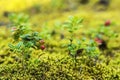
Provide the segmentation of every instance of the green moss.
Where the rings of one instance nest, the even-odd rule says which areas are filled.
[[[120,74],[117,74],[118,71],[115,70],[118,70],[113,67],[110,67],[105,64],[97,62],[95,63],[93,59],[91,59],[85,58],[85,62],[83,65],[83,62],[79,56],[76,61],[76,62],[70,57],[64,57],[62,58],[57,59],[51,58],[46,58],[48,59],[38,61],[37,63],[33,62],[27,62],[27,64],[23,66],[22,65],[21,63],[17,63],[10,65],[8,65],[0,66],[0,77],[1,75],[0,79],[12,79],[10,80],[16,79],[20,79],[20,80],[24,79],[29,80],[29,79],[44,80],[55,80],[53,79],[62,80],[88,80],[92,79],[107,80],[119,80],[120,78]]]
[[[36,25],[32,25],[34,29],[40,32],[43,30],[44,26],[42,28],[42,24],[47,21],[48,21],[48,25],[46,25],[50,33],[51,31],[55,29],[57,33],[58,34],[52,35],[52,39],[47,39],[45,40],[46,44],[46,50],[44,51],[36,50],[35,49],[31,55],[30,59],[23,65],[20,60],[20,56],[19,58],[15,53],[10,52],[8,47],[8,43],[12,42],[11,38],[9,38],[11,35],[9,29],[9,28],[4,27],[0,27],[0,80],[14,80],[18,79],[23,80],[70,80],[120,80],[120,51],[119,45],[120,41],[120,35],[117,39],[111,40],[108,44],[108,49],[104,51],[101,52],[101,55],[99,55],[98,59],[90,59],[85,56],[81,57],[82,56],[78,56],[75,60],[67,55],[68,52],[64,46],[63,44],[67,44],[65,43],[68,41],[59,39],[60,37],[60,33],[63,33],[65,38],[68,35],[66,31],[60,31],[60,28],[53,27],[56,25],[53,25],[54,21],[59,20],[61,20],[61,22],[70,15],[78,16],[80,17],[84,17],[85,22],[82,24],[86,26],[85,27],[79,31],[77,31],[75,36],[79,38],[83,35],[84,36],[83,32],[91,28],[92,27],[96,29],[99,23],[100,24],[107,19],[110,19],[115,25],[111,28],[117,32],[120,32],[119,26],[120,26],[119,21],[120,23],[119,12],[119,0],[112,0],[112,2],[108,10],[106,11],[101,12],[97,12],[92,9],[92,7],[96,2],[97,0],[90,1],[90,4],[83,6],[77,4],[77,6],[69,7],[72,5],[66,5],[66,0],[65,4],[61,4],[61,1],[65,1],[63,0],[61,0],[57,3],[52,6],[53,5],[48,6],[50,2],[46,0],[45,4],[40,4],[40,10],[41,11],[36,14],[30,14],[32,15],[31,19],[31,23],[35,24]],[[8,22],[8,20],[2,16],[3,14],[2,14],[0,19],[2,21]],[[20,7],[19,10],[16,6],[15,10],[17,8],[17,11],[21,11]],[[23,1],[21,1],[21,5],[23,2],[23,9],[25,5],[24,5]],[[39,5],[39,1],[41,2],[43,1],[39,0],[37,5]],[[9,2],[5,1],[4,0],[4,4]],[[11,3],[13,3],[14,0],[12,0]],[[76,11],[72,10],[76,8]],[[15,11],[13,10],[7,10],[10,11]],[[6,8],[10,6],[5,6]],[[31,5],[28,7],[32,7]],[[7,9],[3,10],[6,11]],[[62,5],[62,7],[59,6]],[[52,7],[55,6],[57,7]]]

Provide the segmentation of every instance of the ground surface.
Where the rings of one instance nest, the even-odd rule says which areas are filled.
[[[9,26],[9,22],[8,17],[3,16],[5,12],[14,12],[19,13],[23,12],[30,15],[30,22],[32,25],[33,30],[40,31],[44,30],[44,28],[42,27],[47,21],[48,25],[47,26],[48,30],[55,30],[55,26],[54,28],[54,23],[58,21],[63,22],[66,20],[67,20],[68,16],[72,15],[73,16],[78,16],[85,19],[84,20],[83,24],[85,26],[80,30],[77,33],[81,36],[83,31],[87,30],[91,28],[98,28],[100,24],[104,24],[102,23],[107,20],[111,20],[114,24],[115,25],[111,28],[114,30],[119,33],[120,31],[120,14],[119,16],[120,10],[120,1],[118,0],[112,0],[110,5],[108,9],[103,11],[99,11],[99,8],[96,7],[96,9],[93,8],[95,3],[97,2],[97,0],[91,1],[87,4],[85,5],[79,4],[77,7],[77,8],[70,10],[66,11],[68,10],[58,11],[59,7],[58,5],[58,9],[53,7],[50,8],[50,0],[22,0],[24,1],[18,0],[1,0],[0,3],[0,65],[5,65],[14,63],[14,61],[13,57],[17,55],[9,52],[9,48],[8,45],[11,41],[11,34]],[[33,51],[31,59],[31,61],[34,61],[36,57],[37,58],[47,61],[48,56],[51,57],[53,57],[55,60],[60,58],[68,57],[68,51],[67,53],[66,48],[64,49],[60,46],[65,43],[67,43],[63,40],[60,40],[58,35],[55,36],[53,36],[52,39],[45,40],[46,42],[50,47],[48,47],[45,51],[37,50]],[[115,74],[112,76],[115,76],[112,80],[117,80],[118,78],[115,79],[116,76],[120,78],[120,60],[119,62],[120,54],[120,34],[118,34],[119,36],[115,39],[111,40],[108,44],[109,50],[106,50],[107,53],[113,53],[115,55],[111,57],[107,56],[109,57],[104,56],[104,54],[100,56],[100,59],[103,59],[103,64],[99,65],[101,66],[105,66],[106,70],[108,68],[115,70],[109,75]],[[41,9],[39,12],[31,10],[37,5],[39,7],[38,5],[40,5]],[[90,77],[89,76],[89,75],[92,76],[96,74],[89,73],[85,73],[88,78],[87,78],[84,80],[91,79],[91,80],[94,78]],[[109,60],[110,58],[110,64],[108,65],[106,65],[106,60]],[[60,28],[59,27],[56,31],[60,32],[59,31]],[[66,31],[65,33],[64,31],[65,35],[67,35]],[[51,62],[52,65],[55,62]],[[102,78],[100,80],[104,79],[105,80],[107,80],[106,79]],[[98,71],[100,70],[98,69],[97,69]],[[104,75],[105,74],[101,75],[104,76]],[[62,32],[61,30],[60,33]],[[52,45],[52,49],[51,47]]]

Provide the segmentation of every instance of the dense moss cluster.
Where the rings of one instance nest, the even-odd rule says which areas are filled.
[[[120,30],[119,28],[120,24],[119,25],[120,20],[118,16],[119,16],[119,4],[118,6],[119,0],[111,0],[111,4],[107,10],[103,10],[99,12],[102,6],[95,5],[98,0],[57,0],[31,0],[30,2],[27,0],[18,0],[18,2],[14,0],[10,0],[4,1],[5,0],[1,1],[0,0],[0,4],[3,4],[5,6],[4,10],[0,10],[0,66],[0,80],[120,80],[120,47],[119,42],[120,44],[120,38],[119,34]],[[66,44],[69,44],[69,40],[70,34],[67,30],[62,28],[63,24],[66,24],[65,20],[69,15],[78,16],[85,19],[83,23],[84,27],[75,32],[73,40],[74,46],[67,47],[72,51],[71,47],[75,47],[75,56],[69,54],[69,50],[67,49]],[[95,55],[94,50],[95,49],[94,45],[90,44],[89,40],[93,38],[92,42],[94,42],[94,38],[90,35],[97,35],[93,33],[107,34],[107,39],[105,36],[106,46],[99,50],[99,45],[95,44],[97,48],[96,53],[100,53],[97,55]],[[17,14],[14,18],[12,16],[10,21],[8,21],[8,16],[13,12],[18,13],[20,12],[30,14],[30,24],[27,24],[27,20],[29,17],[24,15],[18,16],[18,20],[16,20]],[[14,48],[18,41],[23,41],[25,47],[21,48],[21,52],[14,52]],[[82,36],[88,38],[85,42],[86,47],[82,44],[77,44],[82,40]],[[114,35],[113,29],[116,32],[118,32],[118,37],[114,39],[110,39],[111,34]],[[41,39],[45,41],[45,48],[41,50],[40,49],[44,42],[37,41]],[[12,25],[13,29],[11,35],[10,29],[10,25],[13,23],[17,23],[14,25]],[[8,44],[13,43],[13,50],[9,48]],[[103,40],[95,37],[95,41],[100,42]],[[26,34],[29,29],[33,29],[34,30],[30,30],[30,35]],[[108,18],[108,22],[104,24],[102,23]],[[12,36],[14,34],[15,42],[13,41]],[[34,32],[35,31],[39,32],[39,36]],[[88,56],[86,55],[91,55],[92,53],[95,57]],[[17,49],[19,50],[21,45],[19,44]],[[108,26],[113,22],[112,27]],[[28,53],[30,55],[24,55],[24,53]],[[100,29],[96,26],[100,25]],[[19,10],[17,4],[19,3]],[[13,33],[16,31],[18,32],[15,34]],[[29,50],[25,48],[28,46]],[[85,3],[87,5],[81,5]],[[22,29],[20,29],[22,23]],[[32,45],[26,45],[31,43]],[[59,19],[61,21],[56,21]],[[23,22],[25,22],[24,27]],[[97,28],[99,30],[96,32]],[[33,43],[35,45],[33,48]],[[68,29],[72,29],[71,27]],[[90,32],[89,34],[89,30],[91,30]],[[83,45],[82,49],[81,45]],[[72,25],[74,24],[67,24]],[[25,19],[22,18],[25,17]],[[28,29],[24,29],[27,28],[28,27]],[[25,33],[25,35],[22,34]]]
[[[16,79],[23,80],[31,80],[29,79],[38,80],[119,80],[120,78],[120,73],[119,75],[120,69],[118,72],[117,70],[119,69],[115,69],[114,65],[113,67],[105,64],[106,63],[100,63],[100,59],[99,59],[96,61],[95,59],[91,59],[86,57],[83,58],[79,57],[75,60],[72,58],[68,56],[66,57],[59,58],[57,59],[53,58],[49,58],[43,59],[39,61],[37,60],[33,61],[29,61],[24,64],[24,67],[22,63],[18,63],[10,64],[6,66],[7,65],[0,66],[0,79],[2,80],[6,79],[5,80],[9,79],[11,80]]]

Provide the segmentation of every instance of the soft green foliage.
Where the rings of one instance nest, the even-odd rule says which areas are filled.
[[[113,52],[117,50],[112,49],[107,49],[103,52],[99,50],[97,45],[94,40],[91,39],[96,37],[96,34],[100,33],[101,34],[99,37],[102,35],[102,39],[104,35],[105,36],[110,37],[113,32],[108,32],[111,30],[108,25],[107,27],[106,27],[102,25],[99,29],[95,29],[95,31],[89,34],[93,33],[93,35],[94,36],[81,34],[82,29],[85,30],[82,27],[83,22],[82,24],[83,19],[76,17],[71,16],[68,21],[64,22],[63,23],[63,24],[59,23],[59,22],[54,25],[50,25],[46,24],[41,27],[41,24],[40,27],[36,29],[41,31],[39,32],[41,33],[32,30],[30,29],[29,20],[29,18],[26,22],[26,18],[22,20],[17,19],[17,16],[16,17],[12,19],[16,19],[17,20],[11,20],[12,31],[13,35],[12,33],[13,38],[11,37],[10,36],[10,40],[6,40],[5,41],[10,43],[9,48],[4,46],[1,42],[1,50],[2,48],[0,55],[0,79],[4,80],[5,79],[9,79],[14,80],[19,79],[24,80],[22,79],[29,80],[31,79],[36,80],[60,80],[58,79],[65,80],[69,80],[67,79],[74,80],[98,80],[96,79],[103,80],[118,80],[120,79],[120,75],[119,64],[120,63],[119,58],[119,52]],[[42,38],[44,38],[46,43],[46,48],[45,52],[44,52],[40,50],[42,44],[43,49],[42,50],[44,49],[44,42]],[[57,32],[53,35],[52,36],[52,31],[56,30],[55,31]],[[59,38],[61,34],[63,34],[64,38]],[[90,39],[88,38],[86,36],[90,36]],[[21,17],[23,19],[25,15]],[[55,28],[51,28],[51,26],[53,27]],[[86,31],[89,30],[88,28]],[[120,48],[115,48],[118,49]]]
[[[10,14],[9,17],[11,24],[12,29],[11,27],[11,29],[13,37],[15,41],[17,40],[18,41],[21,35],[28,33],[31,31],[29,21],[29,16],[21,13],[22,14]]]
[[[67,28],[68,31],[72,34],[81,27],[81,25],[82,21],[84,20],[78,17],[70,16],[68,20],[68,22],[67,20],[63,26],[66,28]]]
[[[70,35],[69,41],[70,41],[68,45],[69,54],[73,55],[74,57],[76,54],[76,48],[77,50],[76,46],[77,47],[73,42],[74,39],[75,41],[74,32],[80,28],[80,24],[82,23],[82,19],[77,18],[79,17],[70,16],[68,21],[66,22],[64,22],[66,23],[62,26],[68,29],[66,30],[70,33],[69,37]],[[79,44],[78,43],[78,45],[79,45]]]
[[[16,27],[13,27],[13,35],[12,33],[13,37],[13,42],[9,44],[10,49],[13,53],[17,53],[17,54],[21,59],[22,57],[22,61],[26,60],[27,58],[28,60],[32,52],[32,49],[40,49],[41,44],[40,43],[39,41],[42,40],[42,39],[39,34],[38,32],[34,31],[33,32],[30,28],[29,30],[30,25],[27,24],[29,24],[28,20],[30,20],[27,18],[29,17],[23,14],[18,14],[20,15],[15,14],[11,14],[10,17],[11,23],[12,21],[12,27],[13,25]]]
[[[95,29],[92,29],[88,30],[87,34],[91,37],[94,38],[98,37],[99,38],[104,40],[107,39],[108,40],[118,37],[118,33],[116,33],[113,29],[112,31],[112,26],[115,26],[113,25],[108,26],[102,25],[100,25],[99,28]]]
[[[107,27],[103,26],[100,26],[97,31],[98,36],[98,38],[100,34],[101,35],[100,38],[104,37],[102,38],[107,37],[108,39],[115,38],[119,35],[115,32],[115,31],[111,29],[112,26]]]
[[[82,53],[86,53],[84,54],[89,57],[94,57],[98,55],[100,53],[99,50],[96,45],[94,41],[92,40],[88,41],[90,40],[86,40],[86,38],[84,38],[80,40],[76,38],[74,34],[75,34],[76,31],[80,29],[81,26],[82,28],[81,22],[82,24],[83,19],[76,17],[70,16],[68,21],[67,21],[63,26],[68,29],[66,30],[70,33],[69,37],[70,35],[69,42],[69,43],[67,47],[68,47],[69,53],[71,55],[75,57],[79,55],[80,53],[82,56]]]
[[[13,26],[15,26],[28,25],[29,23],[29,16],[22,13],[20,14],[13,14],[15,13],[11,14],[10,13],[9,18]]]
[[[88,4],[82,4],[80,3],[88,0],[0,0],[0,4],[5,7],[0,9],[0,67],[0,80],[120,80],[120,38],[119,34],[120,30],[119,25],[120,27],[119,21],[120,23],[119,12],[120,12],[119,8],[119,0],[110,0],[111,2],[109,6],[105,11],[101,10],[103,6],[96,6],[97,0],[89,0]],[[69,17],[69,18],[65,23],[64,21],[68,15],[74,15]],[[104,20],[108,21],[99,26]],[[84,34],[83,32],[88,32],[88,34]],[[17,15],[20,11],[22,14]],[[10,19],[8,22],[8,14]],[[29,14],[30,16],[24,14],[23,13]],[[115,22],[115,25],[110,22]],[[82,17],[84,17],[84,23],[82,18]],[[16,14],[10,14],[15,12]],[[77,15],[79,17],[73,17]],[[60,20],[60,22],[56,22],[56,21]],[[89,30],[93,28],[93,31]],[[105,47],[107,43],[107,49]],[[54,25],[54,20],[56,23]],[[12,29],[10,33],[10,28]],[[81,26],[84,25],[84,27]]]

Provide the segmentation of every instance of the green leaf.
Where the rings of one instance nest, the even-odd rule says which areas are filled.
[[[83,17],[82,19],[78,19],[76,23],[79,24],[83,22]]]
[[[7,45],[11,48],[10,49],[14,50],[15,48],[16,47],[11,44],[9,44]]]
[[[20,42],[15,46],[18,50],[23,44],[23,42]]]

